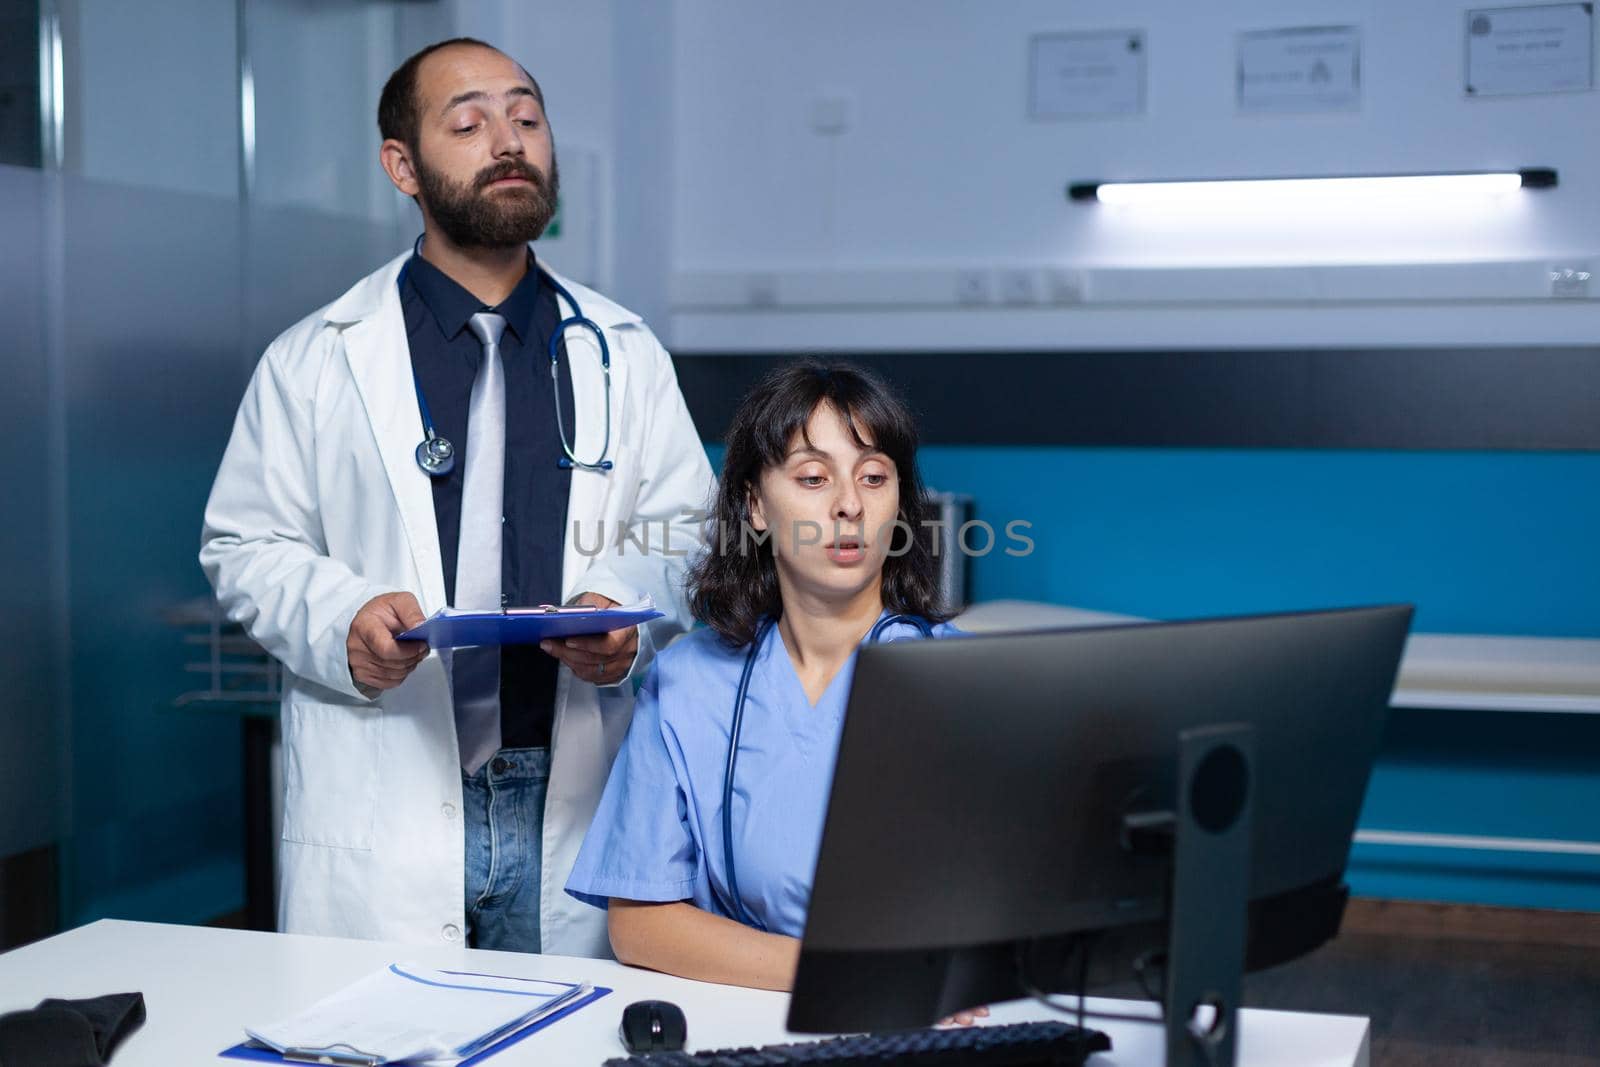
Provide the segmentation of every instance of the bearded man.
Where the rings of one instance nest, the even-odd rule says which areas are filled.
[[[701,542],[696,515],[708,501],[713,478],[666,352],[637,315],[539,265],[531,246],[555,213],[560,178],[542,90],[523,67],[487,43],[458,37],[411,56],[388,80],[379,102],[380,162],[395,187],[418,203],[425,230],[414,246],[270,344],[248,385],[205,512],[200,559],[226,613],[285,666],[282,726],[284,768],[278,923],[282,931],[597,956],[609,954],[604,916],[562,892],[632,711],[632,680],[690,619],[682,584],[685,559]],[[608,606],[650,595],[665,617],[638,628],[529,646],[437,650],[396,637],[444,606],[485,610],[560,602]]]

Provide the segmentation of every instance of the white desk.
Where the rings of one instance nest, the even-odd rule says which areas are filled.
[[[392,961],[411,958],[436,967],[457,967],[502,974],[593,982],[616,991],[490,1059],[496,1067],[579,1067],[624,1054],[615,1034],[622,1006],[636,999],[657,998],[676,1002],[687,1014],[691,1050],[812,1039],[784,1031],[788,995],[688,981],[596,960],[163,925],[104,920],[0,956],[0,1013],[30,1007],[48,995],[73,998],[140,990],[145,997],[149,1020],[114,1054],[113,1067],[170,1067],[174,1064],[239,1063],[215,1058],[217,1053],[243,1039],[242,1024],[279,1018]],[[1247,1010],[1242,1020],[1242,1067],[1367,1067],[1369,1026],[1366,1018]],[[1114,1053],[1091,1058],[1095,1067],[1161,1064],[1161,1029],[1155,1025],[1097,1020],[1093,1025],[1113,1036]],[[1014,1002],[993,1008],[993,1022],[1055,1017],[1032,1002]],[[1153,1011],[1153,1005],[1090,1000],[1119,1010]]]

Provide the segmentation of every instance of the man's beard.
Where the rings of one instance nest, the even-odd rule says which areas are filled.
[[[422,204],[446,237],[458,247],[505,248],[538,239],[555,214],[559,189],[559,171],[553,154],[548,181],[537,167],[521,159],[506,159],[479,172],[470,183],[459,184],[427,166],[417,152],[413,156]],[[530,183],[528,187],[514,187],[492,194],[486,192],[490,183],[508,177],[523,177]]]

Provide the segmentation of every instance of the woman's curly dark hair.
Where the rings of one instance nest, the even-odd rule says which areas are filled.
[[[707,525],[707,552],[690,566],[688,589],[692,612],[736,648],[752,641],[763,617],[779,618],[782,602],[770,540],[750,538],[749,494],[766,469],[784,464],[797,437],[805,440],[807,422],[820,405],[828,404],[840,414],[857,445],[877,448],[896,464],[899,488],[898,524],[883,571],[882,595],[886,609],[939,622],[951,617],[940,600],[933,535],[923,521],[935,519],[916,467],[917,431],[910,409],[874,374],[850,363],[806,359],[784,364],[766,374],[743,399],[728,430],[722,474]]]

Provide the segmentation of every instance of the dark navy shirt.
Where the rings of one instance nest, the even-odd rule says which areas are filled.
[[[410,259],[399,286],[412,363],[437,432],[456,447],[457,463],[448,475],[431,479],[447,600],[454,605],[464,471],[471,458],[467,451],[469,399],[483,348],[467,325],[471,315],[487,309],[505,317],[507,325],[500,343],[505,379],[506,419],[502,599],[508,606],[529,606],[561,599],[561,570],[570,474],[557,466],[563,454],[554,419],[554,391],[546,345],[560,318],[555,292],[540,280],[530,251],[528,272],[500,305],[490,308],[420,255]],[[502,744],[508,748],[549,746],[552,730],[558,662],[535,646],[505,646],[501,661]]]

